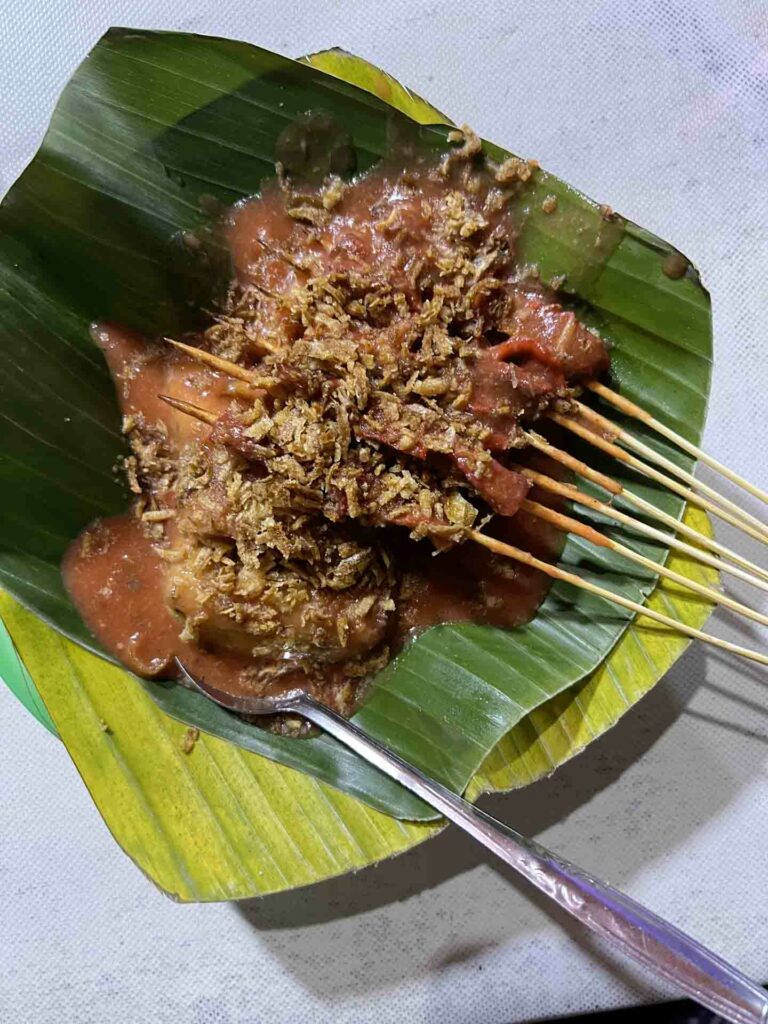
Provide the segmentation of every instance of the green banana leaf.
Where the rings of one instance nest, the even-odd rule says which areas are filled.
[[[90,54],[64,92],[41,150],[0,207],[0,473],[5,501],[0,509],[0,581],[7,592],[0,606],[8,631],[98,806],[121,845],[160,886],[184,899],[232,898],[303,884],[396,853],[435,831],[430,810],[325,737],[297,742],[254,729],[177,685],[142,682],[103,659],[62,590],[58,567],[63,549],[90,518],[120,509],[125,501],[111,471],[120,449],[117,411],[106,369],[87,336],[92,319],[113,319],[152,333],[188,326],[194,308],[210,296],[223,267],[215,245],[203,245],[193,260],[183,245],[184,231],[205,238],[212,207],[253,193],[271,172],[287,126],[308,110],[322,110],[330,127],[328,145],[362,171],[386,151],[393,134],[406,130],[437,151],[446,146],[446,127],[413,125],[446,120],[438,112],[366,62],[333,50],[300,64],[242,43],[180,34],[111,30]],[[678,635],[633,624],[624,612],[558,584],[533,622],[514,633],[466,625],[431,629],[384,672],[357,719],[365,728],[457,790],[507,789],[548,772],[608,727],[658,679],[686,645]],[[708,392],[711,342],[708,298],[693,271],[674,281],[662,272],[672,247],[599,207],[541,170],[519,198],[521,256],[548,280],[562,280],[579,312],[613,343],[613,368],[623,390],[694,441],[700,435]],[[562,562],[637,600],[651,592],[654,574],[631,572],[612,554],[569,539]],[[710,608],[680,591],[658,588],[651,601],[696,626],[704,621]],[[679,516],[681,501],[633,481],[634,488]],[[183,729],[168,716],[205,730],[191,754],[181,752]],[[640,551],[662,561],[664,549],[631,541]],[[711,575],[683,562],[677,569],[702,580]],[[559,200],[554,215],[540,208],[550,194]],[[687,466],[684,458],[651,438],[649,442]],[[14,666],[5,659],[1,674],[13,676]]]

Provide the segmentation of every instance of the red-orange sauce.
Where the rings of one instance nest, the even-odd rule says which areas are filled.
[[[209,651],[180,639],[183,622],[172,612],[166,598],[163,560],[138,519],[130,513],[94,522],[71,546],[62,565],[66,586],[86,624],[104,648],[141,676],[162,678],[178,674],[173,658],[179,657],[190,670],[230,693],[248,693],[253,688],[249,678],[255,663],[239,655]],[[426,541],[417,545],[404,543],[403,557],[410,566],[403,574],[397,614],[391,637],[392,652],[400,650],[408,640],[435,624],[470,621],[511,629],[530,620],[549,589],[549,580],[543,573],[502,559],[485,549],[465,545],[437,554]],[[521,511],[514,522],[490,531],[543,557],[554,557],[559,550],[563,535]],[[284,675],[268,691],[279,692],[307,682],[301,673]],[[343,685],[343,666],[328,666],[327,686]]]
[[[130,513],[97,521],[81,534],[66,554],[62,569],[66,586],[88,627],[105,649],[117,657],[132,671],[146,677],[174,677],[178,674],[173,659],[179,657],[191,671],[232,692],[248,692],[247,673],[252,663],[240,656],[207,651],[197,645],[179,639],[183,624],[171,610],[166,598],[163,561],[138,519]]]

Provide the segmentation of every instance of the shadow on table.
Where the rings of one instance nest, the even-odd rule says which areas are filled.
[[[651,999],[655,991],[636,970],[583,932],[576,922],[458,830],[451,827],[433,839],[391,861],[303,889],[236,904],[236,910],[259,934],[260,939],[308,989],[325,999],[362,995],[373,990],[401,986],[426,972],[445,981],[456,966],[480,970],[498,945],[525,934],[534,945],[540,925],[509,892],[509,885],[553,919],[591,955],[607,964],[615,977],[635,992],[639,1001]],[[527,835],[536,835],[567,818],[613,782],[650,749],[684,712],[694,692],[705,684],[708,652],[698,645],[689,649],[661,684],[650,693],[609,732],[549,778],[512,793],[481,798],[483,807]],[[706,769],[707,747],[698,754],[707,785],[685,795],[687,813],[667,821],[665,829],[643,829],[642,842],[634,842],[629,831],[587,837],[591,851],[585,855],[566,848],[558,851],[600,874],[602,861],[608,863],[612,881],[629,889],[634,874],[685,841],[689,832],[730,800],[739,781],[713,765]],[[403,934],[403,948],[399,955],[391,955],[391,935]],[[727,697],[738,701],[737,679]],[[728,729],[732,724],[725,719],[717,723]],[[472,873],[472,886],[462,877]]]

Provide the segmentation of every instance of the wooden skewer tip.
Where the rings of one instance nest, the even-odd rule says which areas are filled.
[[[276,386],[276,382],[271,378],[261,375],[236,363],[222,358],[202,349],[166,337],[164,340],[169,344],[188,355],[192,358],[218,371],[233,377],[258,389],[267,390]]]
[[[184,400],[167,395],[159,394],[158,397],[164,402],[173,408],[200,421],[212,426],[218,419],[217,415]]]

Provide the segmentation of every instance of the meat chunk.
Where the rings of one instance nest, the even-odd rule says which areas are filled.
[[[496,347],[498,357],[504,359],[526,357],[534,359],[570,378],[593,376],[607,368],[609,361],[606,349],[600,337],[580,323],[573,312],[566,310],[559,304],[525,293],[518,293],[512,301],[512,313],[500,321],[498,330],[509,334],[509,339]]]
[[[255,559],[254,552],[223,541],[193,542],[187,539],[178,546],[179,560],[172,564],[167,578],[167,596],[172,609],[184,619],[186,637],[211,650],[233,651],[252,658],[265,657],[298,664],[306,660],[328,663],[359,657],[385,643],[394,605],[392,581],[379,551],[342,538],[333,544],[335,561],[330,563],[330,552],[326,552],[330,570],[322,580],[317,566],[307,563],[293,565],[282,560],[277,552],[266,549]]]
[[[486,502],[494,512],[504,516],[512,516],[517,513],[531,486],[529,480],[522,474],[503,466],[498,460],[491,458],[479,459],[475,452],[458,450],[454,455],[456,465],[476,491]]]
[[[435,424],[426,410],[406,408],[411,415],[402,415],[396,420],[387,418],[386,411],[379,407],[375,409],[358,429],[361,436],[378,442],[419,460],[426,460],[431,456],[445,459],[459,472],[469,486],[497,513],[509,516],[516,514],[530,486],[523,475],[507,468],[491,457],[483,444],[457,437],[455,429]],[[508,436],[504,433],[499,449],[507,446]]]
[[[524,416],[537,414],[565,385],[565,379],[559,371],[534,360],[528,360],[522,365],[509,364],[500,359],[497,351],[502,345],[484,350],[475,363],[469,406],[475,417],[489,430],[485,445],[492,451],[502,451],[512,446],[520,435],[520,421]]]

